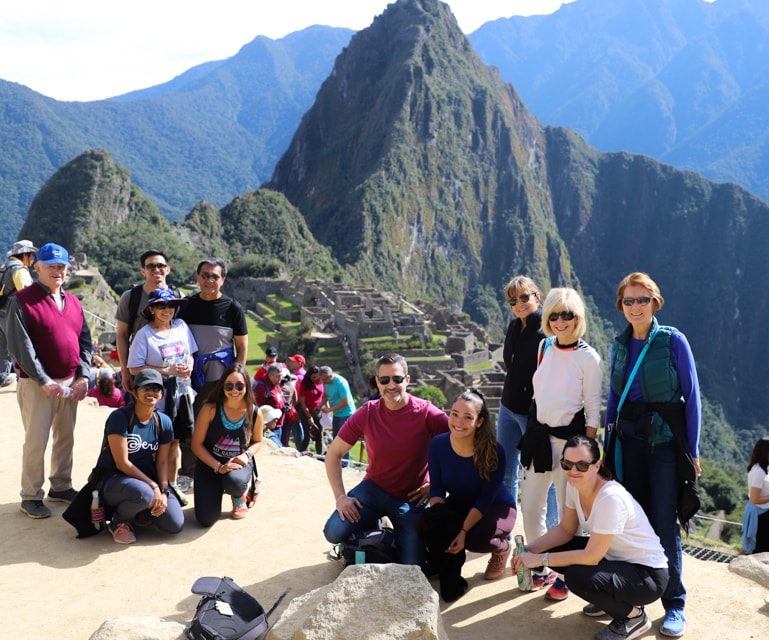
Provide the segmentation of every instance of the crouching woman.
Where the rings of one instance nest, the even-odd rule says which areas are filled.
[[[174,436],[172,423],[166,415],[156,411],[156,405],[164,393],[162,376],[155,370],[145,368],[136,375],[132,392],[133,402],[126,407],[114,410],[107,419],[102,450],[97,467],[102,478],[99,485],[104,502],[113,513],[109,528],[116,543],[130,544],[136,541],[134,530],[136,526],[154,525],[163,532],[175,534],[182,530],[185,521],[181,506],[169,489],[169,455]]]
[[[643,607],[661,596],[668,582],[668,563],[659,539],[639,504],[622,485],[612,480],[610,472],[603,467],[597,442],[588,436],[576,435],[568,439],[563,450],[561,465],[567,481],[563,516],[560,524],[526,546],[526,551],[516,555],[512,566],[516,572],[523,566],[532,569],[556,567],[563,572],[565,582],[571,591],[589,603],[583,610],[587,615],[598,616],[605,612],[612,617],[612,622],[595,636],[600,640],[637,637],[652,627]],[[591,535],[584,537],[575,535],[582,528]]]

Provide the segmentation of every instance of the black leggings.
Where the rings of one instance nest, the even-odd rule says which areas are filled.
[[[612,561],[604,559],[594,566],[574,565],[555,569],[563,573],[565,582],[571,591],[583,599],[597,606],[615,619],[626,618],[634,607],[650,604],[661,596],[668,582],[668,568],[651,568],[644,565],[621,561]],[[549,550],[551,553],[585,548],[589,538],[576,535],[572,540],[565,544]]]
[[[210,527],[220,518],[222,510],[222,497],[224,493],[240,498],[247,490],[252,476],[252,463],[233,471],[223,474],[218,474],[206,464],[199,461],[195,468],[194,485],[194,501],[195,517],[202,526]]]

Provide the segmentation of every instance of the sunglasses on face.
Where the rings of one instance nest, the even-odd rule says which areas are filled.
[[[216,281],[220,280],[222,276],[220,274],[207,272],[202,272],[201,274],[200,272],[200,277],[205,280],[211,280]]]
[[[233,383],[224,383],[224,390],[230,392],[234,390],[241,391],[245,390],[245,384],[241,382]]]
[[[140,387],[141,391],[147,392],[148,391],[154,393],[160,393],[163,391],[163,387],[160,385],[152,383],[154,384],[148,384]]]
[[[591,465],[595,464],[596,461],[591,462],[585,461],[572,461],[566,460],[562,458],[560,461],[561,468],[566,471],[570,471],[574,467],[581,473],[587,472]]]
[[[573,320],[576,316],[575,312],[569,311],[563,311],[559,312],[554,312],[549,315],[549,322],[555,322],[559,317],[565,321],[569,321]]]
[[[407,377],[403,375],[394,375],[392,376],[377,376],[379,383],[383,385],[388,385],[391,380],[396,384],[401,384]]]
[[[636,298],[628,297],[624,297],[622,300],[622,304],[627,307],[632,307],[636,302],[641,306],[645,306],[649,305],[653,298],[646,296]]]
[[[169,265],[162,263],[149,263],[144,265],[144,268],[150,270],[164,270]]]
[[[156,303],[151,306],[153,307],[151,308],[160,310],[169,309],[173,309],[176,307],[175,303],[159,302],[161,303]]]
[[[520,302],[525,304],[529,302],[529,300],[533,298],[536,299],[538,294],[535,292],[530,293],[526,293],[516,297],[512,297],[508,299],[508,302],[511,307],[515,306]]]

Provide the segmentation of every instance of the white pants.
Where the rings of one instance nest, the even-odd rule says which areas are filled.
[[[535,473],[533,463],[523,470],[523,477],[521,481],[521,499],[520,512],[522,516],[526,544],[533,541],[546,533],[547,495],[551,483],[555,484],[559,521],[562,519],[565,495],[566,481],[564,473],[560,466],[560,461],[565,441],[551,436],[552,471]]]

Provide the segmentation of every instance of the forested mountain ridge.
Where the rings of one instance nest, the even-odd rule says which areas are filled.
[[[277,40],[259,36],[228,60],[207,63],[191,69],[168,83],[108,100],[91,102],[60,102],[41,95],[21,85],[0,80],[0,246],[9,246],[17,237],[34,196],[50,176],[65,163],[89,148],[109,149],[118,163],[130,168],[134,180],[170,220],[181,220],[199,200],[205,199],[221,207],[238,194],[257,187],[268,178],[302,116],[311,103],[319,85],[329,72],[335,56],[349,40],[352,30],[326,27],[312,27]]]
[[[737,182],[769,201],[769,112],[765,107],[769,94],[769,3],[759,0],[575,0],[550,15],[501,19],[485,24],[468,37],[484,61],[499,68],[503,79],[513,82],[531,111],[547,124],[565,126],[577,131],[600,150],[642,153],[679,166],[698,171],[713,180]]]

